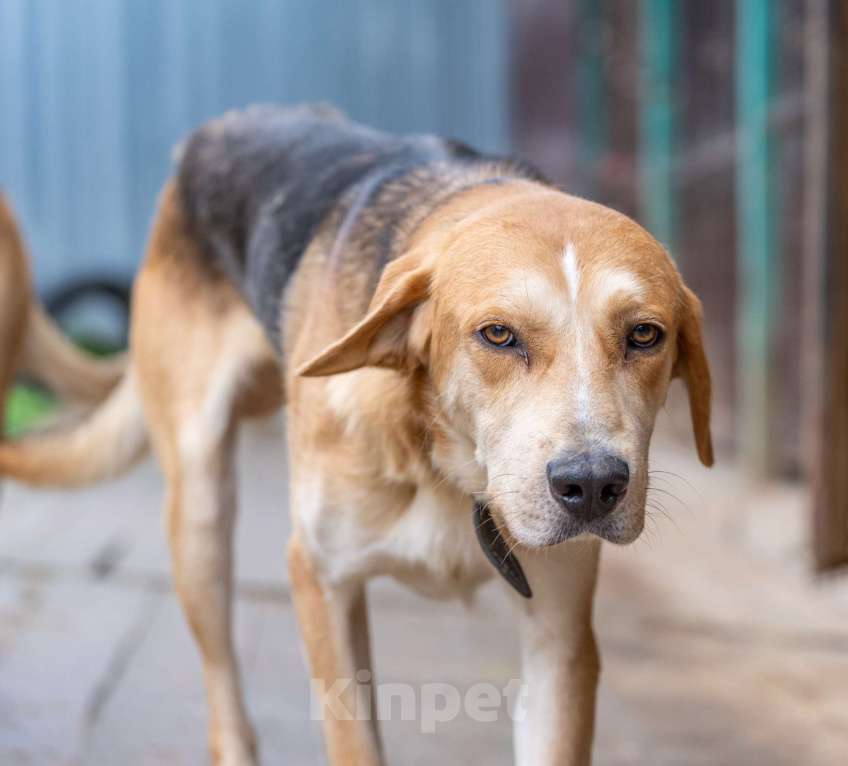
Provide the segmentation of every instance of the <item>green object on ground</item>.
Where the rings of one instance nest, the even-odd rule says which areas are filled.
[[[56,401],[51,395],[36,387],[20,384],[13,387],[7,397],[5,415],[4,434],[8,437],[18,436],[31,428],[54,410],[56,406]]]
[[[43,388],[36,385],[17,383],[7,394],[4,423],[0,410],[0,435],[14,438],[31,429],[56,410],[59,404],[56,398]],[[108,356],[124,349],[115,346],[114,342],[92,335],[81,336],[72,334],[71,338],[79,347],[96,356]]]

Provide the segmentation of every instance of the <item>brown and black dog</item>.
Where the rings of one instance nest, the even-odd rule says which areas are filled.
[[[364,584],[372,575],[389,574],[432,595],[467,595],[498,570],[510,584],[521,626],[527,713],[516,725],[516,759],[521,765],[589,764],[599,663],[590,617],[601,541],[631,543],[643,529],[649,445],[656,415],[675,375],[688,385],[696,445],[702,462],[711,464],[709,373],[701,342],[701,309],[662,247],[637,224],[612,210],[560,192],[519,162],[479,154],[466,146],[431,136],[395,137],[357,125],[327,107],[254,107],[200,127],[181,149],[177,172],[162,192],[145,260],[134,289],[130,357],[124,377],[89,420],[72,430],[0,444],[0,474],[35,484],[60,486],[94,481],[126,469],[150,441],[167,479],[167,518],[176,587],[202,656],[210,710],[210,742],[215,763],[240,766],[256,763],[255,743],[243,704],[231,633],[231,542],[235,508],[233,446],[240,418],[287,408],[293,535],[288,547],[292,591],[312,676],[331,684],[370,667]],[[381,753],[376,726],[331,707],[324,716],[329,760],[337,766],[378,764]],[[13,332],[2,339],[6,363],[19,345],[22,329],[12,322]]]

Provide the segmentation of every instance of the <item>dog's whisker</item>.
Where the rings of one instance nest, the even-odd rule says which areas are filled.
[[[658,523],[657,514],[661,515],[671,523],[678,532],[681,532],[679,525],[676,520],[665,508],[665,507],[655,501],[651,501],[646,506],[646,518],[650,518],[652,523],[655,525]]]
[[[676,495],[669,491],[659,487],[654,486],[649,484],[647,488],[648,492],[658,492],[664,495],[669,497],[677,502],[683,509],[689,510],[689,505]]]
[[[519,543],[516,541],[510,547],[503,559],[501,563],[502,565],[508,560]]]
[[[697,489],[688,479],[674,472],[660,469],[648,469],[648,476],[656,475],[666,477],[671,477],[684,483],[691,491],[697,495],[699,494]],[[669,481],[672,479],[667,479],[665,480]]]

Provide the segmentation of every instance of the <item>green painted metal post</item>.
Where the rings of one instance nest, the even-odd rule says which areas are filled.
[[[769,107],[773,84],[773,16],[771,0],[736,0],[736,63],[737,156],[736,199],[738,226],[738,266],[739,270],[737,387],[741,454],[749,469],[758,476],[766,476],[773,470],[773,407],[775,387],[772,338],[775,326],[781,263],[775,229],[775,199],[771,166],[772,141],[769,128]]]
[[[639,133],[639,171],[642,224],[674,254],[676,227],[672,174],[675,134],[674,91],[674,77],[677,60],[678,3],[674,0],[642,0],[640,7],[640,31],[642,55]]]

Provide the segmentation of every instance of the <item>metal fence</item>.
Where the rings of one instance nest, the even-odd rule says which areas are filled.
[[[259,101],[294,102],[305,100],[328,100],[364,121],[396,131],[438,131],[497,151],[508,144],[508,49],[506,0],[206,0],[0,0],[0,180],[19,212],[34,252],[36,286],[48,290],[70,277],[95,274],[127,278],[138,264],[156,193],[169,171],[171,147],[193,126],[222,111]]]

